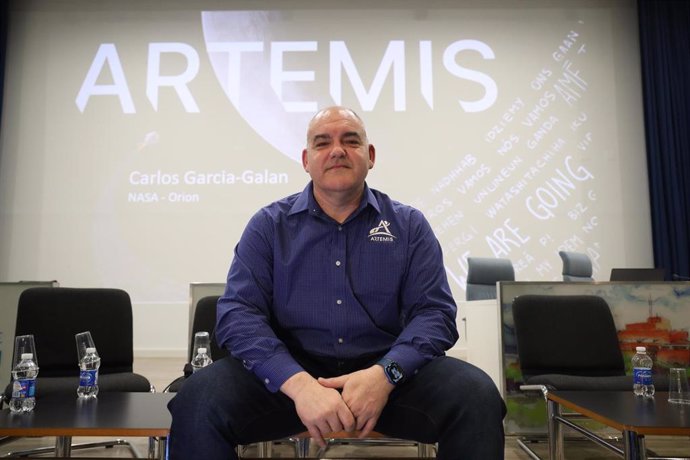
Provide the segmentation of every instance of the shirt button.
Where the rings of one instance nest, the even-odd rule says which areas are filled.
[[[336,266],[340,266],[341,265],[341,261],[337,260],[335,263]]]
[[[271,381],[267,378],[265,378],[264,381],[267,386],[270,382]]]
[[[342,344],[344,342],[343,338],[339,338],[338,341],[339,344]]]
[[[339,299],[335,302],[339,305],[343,304],[342,303],[342,301],[343,300]]]
[[[342,231],[342,226],[339,226],[338,229],[340,231]]]

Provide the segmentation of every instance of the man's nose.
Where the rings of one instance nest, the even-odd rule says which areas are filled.
[[[330,153],[330,156],[336,158],[345,156],[345,150],[343,145],[338,143],[335,143]]]

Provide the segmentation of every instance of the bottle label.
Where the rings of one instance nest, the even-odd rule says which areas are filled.
[[[634,383],[644,385],[652,385],[652,374],[651,369],[647,368],[634,368],[633,371]]]
[[[20,398],[35,397],[35,379],[21,379],[19,380],[15,380],[13,384],[12,398]]]
[[[79,386],[93,386],[97,384],[98,376],[98,370],[92,369],[94,370],[82,370],[80,373],[80,381]]]

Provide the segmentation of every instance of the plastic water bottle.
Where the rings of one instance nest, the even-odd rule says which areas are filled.
[[[33,353],[22,353],[20,361],[12,371],[13,380],[12,394],[10,402],[10,409],[12,413],[29,412],[35,408],[35,383],[39,369],[37,365],[33,360]]]
[[[633,391],[636,396],[645,396],[649,397],[653,396],[655,392],[655,388],[652,381],[652,372],[653,362],[650,356],[646,352],[646,347],[636,347],[636,353],[633,357],[631,363],[632,363],[634,382],[633,387]]]
[[[197,349],[197,353],[194,357],[191,362],[193,373],[204,367],[205,367],[213,362],[211,358],[207,353],[207,348],[201,347]]]
[[[77,391],[78,396],[85,398],[96,397],[99,391],[98,384],[98,371],[101,361],[94,347],[89,347],[80,362],[80,379]]]

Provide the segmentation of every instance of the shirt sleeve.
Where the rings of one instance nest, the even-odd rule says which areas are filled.
[[[457,340],[459,336],[457,331],[456,322],[457,307],[451,293],[444,267],[442,249],[428,222],[419,211],[413,210],[410,219],[410,240],[408,249],[407,272],[400,295],[402,331],[386,356],[400,365],[408,377],[414,374],[424,365],[433,359],[444,354]]]
[[[228,349],[233,357],[241,360],[246,368],[252,372],[273,392],[277,392],[287,379],[303,369],[293,358],[285,345],[276,335],[271,325],[271,308],[273,297],[273,238],[274,228],[270,217],[266,211],[259,211],[251,219],[234,251],[234,256],[228,274],[225,292],[218,301],[216,335],[220,346]]]

